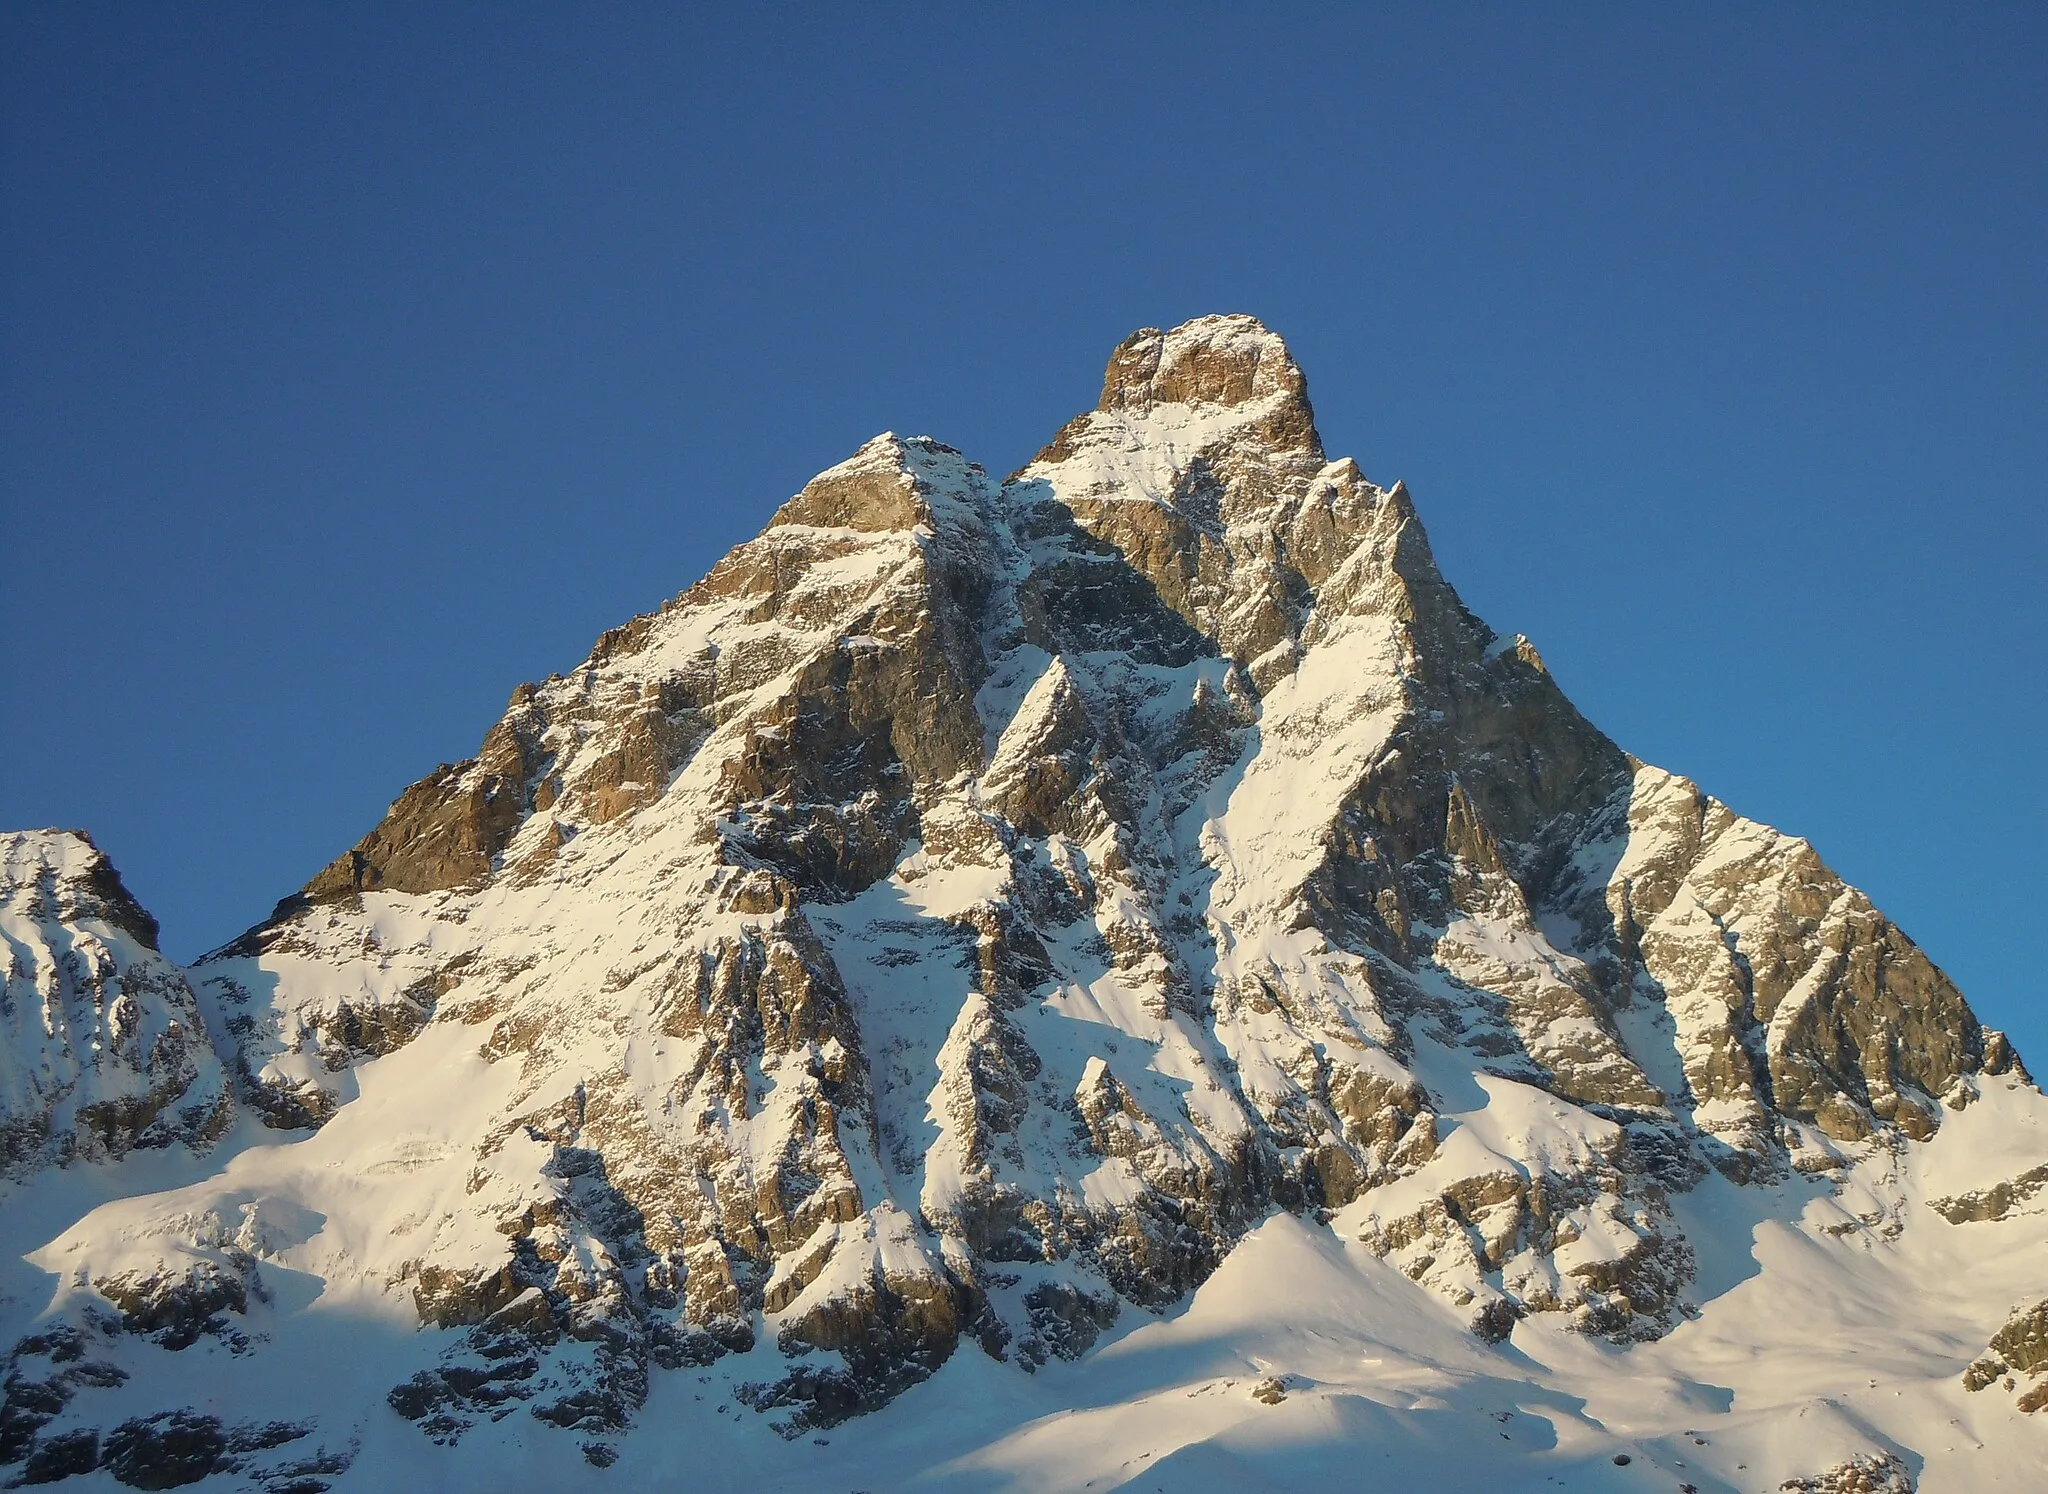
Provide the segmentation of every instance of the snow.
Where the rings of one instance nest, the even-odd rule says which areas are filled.
[[[1256,731],[1240,771],[1211,791],[1189,814],[1193,834],[1217,876],[1210,903],[1212,917],[1223,923],[1249,923],[1255,914],[1291,897],[1322,862],[1325,838],[1341,807],[1342,795],[1388,747],[1405,701],[1387,682],[1399,678],[1406,666],[1398,632],[1386,618],[1367,618],[1350,623],[1307,650],[1297,670],[1266,695]]]

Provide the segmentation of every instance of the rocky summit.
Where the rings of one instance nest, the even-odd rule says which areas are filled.
[[[472,760],[436,768],[261,925],[185,971],[157,953],[154,926],[83,834],[29,831],[0,841],[0,1149],[5,1367],[0,1479],[100,1487],[881,1489],[1321,1488],[1376,1475],[1449,1489],[2024,1489],[2047,1463],[2048,1107],[2013,1051],[1915,944],[1812,849],[1623,751],[1574,709],[1527,638],[1495,634],[1441,577],[1410,494],[1324,452],[1303,376],[1280,337],[1246,316],[1137,332],[1112,352],[1098,402],[1006,481],[931,438],[882,435],[812,481],[687,592],[602,637],[576,668],[518,688]]]

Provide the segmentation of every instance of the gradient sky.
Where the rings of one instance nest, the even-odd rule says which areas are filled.
[[[472,751],[518,682],[575,664],[598,632],[681,591],[807,478],[883,428],[935,434],[1003,473],[1094,398],[1108,349],[1130,329],[1249,310],[1286,335],[1306,369],[1328,448],[1412,489],[1449,578],[1495,627],[1529,634],[1578,705],[1626,747],[1816,845],[1955,974],[1983,1016],[2048,1061],[2044,771],[2048,429],[2048,7],[1871,5],[1263,7],[977,7],[986,13],[785,5],[737,19],[707,7],[15,4],[0,25],[0,824],[89,827],[185,959],[236,934],[371,826],[406,783]]]

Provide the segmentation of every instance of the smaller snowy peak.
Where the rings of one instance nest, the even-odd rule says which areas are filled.
[[[0,834],[0,945],[8,954],[0,973],[0,1177],[20,1177],[47,1165],[115,1157],[134,1147],[162,1146],[178,1140],[201,1146],[219,1135],[233,1114],[223,1074],[208,1041],[185,974],[156,951],[157,923],[129,894],[109,860],[82,831],[38,830]]]
[[[0,833],[0,897],[10,905],[39,888],[60,901],[49,904],[51,912],[67,918],[95,917],[124,932],[150,952],[158,950],[158,921],[138,904],[126,888],[113,865],[84,830],[46,829]]]
[[[47,828],[10,832],[0,835],[0,877],[12,885],[47,868],[68,869],[88,863],[101,855],[88,835],[82,831]]]
[[[865,443],[853,456],[816,476],[774,515],[769,527],[798,525],[824,529],[888,532],[940,527],[947,520],[981,516],[987,508],[985,472],[954,449],[927,436],[903,437],[887,431]]]
[[[405,791],[364,839],[324,868],[263,927],[220,953],[246,955],[303,907],[369,892],[475,892],[509,867],[524,876],[537,874],[581,832],[628,818],[659,798],[719,725],[784,743],[791,700],[858,654],[861,676],[934,625],[944,630],[953,653],[969,652],[995,539],[996,490],[983,468],[931,437],[885,432],[813,479],[780,507],[761,534],[731,551],[703,579],[660,608],[600,636],[587,659],[571,670],[519,688],[473,758],[443,766]],[[954,736],[979,737],[963,689]],[[928,700],[899,703],[904,721],[919,719]]]

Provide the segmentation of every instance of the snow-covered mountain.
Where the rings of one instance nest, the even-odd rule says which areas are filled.
[[[83,832],[49,830],[0,834],[0,934],[7,960],[0,1000],[0,1178],[26,1179],[44,1166],[120,1157],[132,1149],[208,1144],[233,1122],[233,1102],[185,974],[157,951],[158,924],[130,896],[109,861]]]
[[[180,973],[90,843],[49,831],[9,837],[0,877],[11,960],[0,1059],[6,1369],[0,1472],[152,1488],[211,1478],[278,1493],[331,1487],[1304,1488],[1426,1471],[1433,1489],[2034,1489],[2048,1460],[2048,1384],[2048,1101],[1942,972],[1812,850],[1628,755],[1577,714],[1526,639],[1496,637],[1441,578],[1408,494],[1323,453],[1302,376],[1280,338],[1245,316],[1130,337],[1112,356],[1100,402],[1003,483],[935,440],[883,435],[809,484],[694,588],[603,638],[575,670],[518,689],[472,761],[440,767],[258,929]]]

